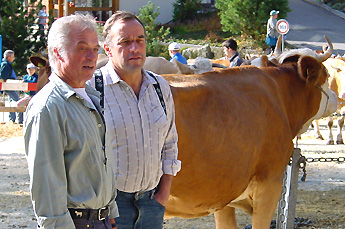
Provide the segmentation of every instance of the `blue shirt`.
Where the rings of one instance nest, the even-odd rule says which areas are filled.
[[[181,53],[176,53],[170,60],[171,63],[174,58],[176,59],[183,64],[187,64],[187,61],[185,57],[183,57]]]
[[[2,79],[6,81],[8,79],[16,79],[14,78],[13,78],[12,73],[13,75],[13,71],[12,62],[10,62],[4,58],[1,63],[0,70],[0,79]]]
[[[37,83],[38,78],[38,74],[36,73],[34,73],[34,74],[30,76],[31,75],[27,74],[23,77],[23,82],[30,83]],[[31,91],[27,93],[25,93],[32,96],[35,95],[35,91]]]
[[[116,194],[113,163],[108,163],[114,160],[106,139],[105,126],[99,102],[99,93],[87,85],[85,89],[93,104],[79,96],[72,88],[53,73],[50,77],[50,82],[31,99],[25,113],[24,128],[24,139],[30,177],[30,184],[31,198],[38,224],[44,228],[75,228],[74,223],[67,208],[79,208],[98,209],[110,205],[110,218],[118,217],[118,212],[115,200]]]

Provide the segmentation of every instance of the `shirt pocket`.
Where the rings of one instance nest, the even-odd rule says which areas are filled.
[[[167,117],[161,105],[156,105],[152,104],[151,111],[152,118],[156,127],[159,129],[161,129],[168,125]]]

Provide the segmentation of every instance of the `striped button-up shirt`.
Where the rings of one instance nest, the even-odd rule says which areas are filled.
[[[143,70],[142,72],[143,80],[138,99],[132,89],[125,81],[121,80],[113,68],[110,60],[108,64],[101,69],[104,81],[104,114],[108,131],[111,136],[111,143],[115,158],[115,170],[116,186],[120,191],[129,192],[134,192],[151,190],[157,186],[161,178],[162,174],[176,175],[181,168],[181,163],[177,158],[178,153],[177,146],[177,133],[175,123],[175,116],[173,98],[168,84],[161,76],[155,75],[160,85],[166,105],[167,115],[165,113],[158,96],[153,86],[157,82]],[[93,86],[96,80],[92,79],[88,83]]]

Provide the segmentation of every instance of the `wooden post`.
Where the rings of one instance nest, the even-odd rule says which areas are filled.
[[[64,0],[58,0],[58,16],[59,18],[64,16]]]
[[[114,13],[119,10],[119,0],[112,0],[112,13]]]
[[[68,11],[68,15],[74,14],[75,12],[75,1],[73,0],[69,1],[68,2],[68,6],[67,4]]]

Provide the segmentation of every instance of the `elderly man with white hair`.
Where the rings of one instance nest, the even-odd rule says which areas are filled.
[[[94,89],[86,85],[86,81],[92,78],[96,65],[99,47],[96,22],[90,15],[86,16],[78,14],[57,19],[53,24],[48,35],[48,45],[49,59],[54,71],[49,77],[50,82],[46,85],[31,99],[27,108],[24,125],[24,136],[30,179],[30,188],[33,207],[40,228],[92,228],[103,229],[116,228],[114,217],[119,216],[115,201],[116,193],[113,163],[112,154],[107,146],[104,118],[101,110],[99,93]]]

